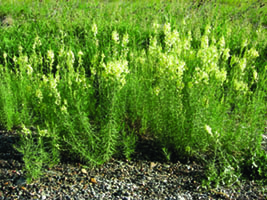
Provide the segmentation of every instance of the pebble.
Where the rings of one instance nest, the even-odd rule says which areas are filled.
[[[18,153],[12,149],[12,145],[6,143],[2,134],[0,145],[0,167],[1,171],[0,188],[0,200],[9,199],[40,199],[44,200],[53,199],[126,199],[132,200],[145,199],[188,200],[197,199],[267,199],[267,195],[262,192],[254,181],[247,181],[238,188],[220,188],[216,190],[201,190],[201,182],[204,172],[204,167],[195,163],[166,162],[155,158],[147,159],[143,159],[137,156],[130,161],[119,159],[113,159],[99,167],[90,169],[83,169],[79,163],[63,162],[52,168],[47,169],[47,173],[44,176],[30,184],[26,184],[26,177],[24,171],[22,170],[23,164],[21,157]],[[10,157],[5,157],[7,151],[10,153]],[[137,155],[144,155],[146,151],[143,152]],[[16,139],[9,138],[9,142]],[[267,190],[267,186],[263,189]]]

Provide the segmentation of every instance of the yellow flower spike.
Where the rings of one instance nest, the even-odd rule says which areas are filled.
[[[119,35],[115,29],[112,33],[112,39],[117,45],[119,42]]]
[[[228,48],[224,49],[223,54],[223,59],[226,61],[230,56],[230,50],[231,49]]]
[[[188,40],[191,41],[192,41],[192,32],[190,30],[188,33]]]
[[[33,73],[33,69],[29,63],[27,66],[26,64],[27,74],[30,75]]]
[[[18,58],[21,65],[21,63],[25,64],[28,63],[28,56],[22,56],[24,55],[21,56]]]
[[[18,47],[19,53],[19,55],[22,55],[23,47],[21,45]]]
[[[3,54],[4,59],[8,58],[7,57],[7,53],[5,51]]]
[[[223,35],[219,40],[218,44],[220,48],[220,49],[224,50],[225,46],[225,39]]]
[[[98,32],[97,27],[98,26],[94,23],[92,27],[92,31],[95,38]]]
[[[33,50],[37,49],[36,48],[36,47],[40,47],[42,44],[39,36],[37,35],[35,39],[34,38]]]
[[[30,133],[32,133],[30,129],[26,128],[24,124],[22,124],[22,132],[27,136],[32,134]]]
[[[63,57],[65,54],[64,48],[61,48],[58,55],[60,56],[58,57]]]
[[[248,43],[247,39],[246,39],[242,41],[241,46],[243,48],[245,48],[248,44]]]
[[[209,135],[210,134],[212,137],[213,135],[212,130],[210,126],[209,125],[205,125],[205,129]]]
[[[171,32],[171,28],[170,23],[165,23],[167,24],[164,24],[163,30],[165,35],[167,35]]]
[[[71,51],[73,50],[69,50],[67,53],[68,58],[71,63],[69,64],[74,64],[75,60],[75,57],[73,52]]]
[[[120,79],[121,86],[124,86],[126,84],[126,80],[124,76]]]
[[[258,75],[256,70],[253,70],[253,77],[255,82],[258,82]]]
[[[59,71],[61,67],[59,64],[56,66],[57,71]]]
[[[48,79],[46,75],[42,75],[42,79],[44,83],[44,84],[48,83]]]
[[[16,56],[15,57],[14,55],[13,60],[16,65],[17,61],[18,61]]]
[[[39,103],[42,102],[43,96],[42,91],[39,89],[37,89],[36,92],[36,96],[39,100]]]
[[[215,75],[216,79],[221,83],[221,86],[226,79],[227,75],[227,74],[226,70],[223,68],[220,70],[217,66],[214,70]]]
[[[251,48],[247,53],[248,57],[253,58],[251,59],[256,58],[260,55],[259,54],[255,48]]]
[[[56,105],[60,105],[61,103],[61,98],[60,93],[56,91],[55,96],[56,98],[55,103]]]
[[[158,46],[156,37],[151,37],[150,40],[149,51],[152,55],[156,55],[158,53],[159,47]]]
[[[63,105],[60,109],[62,113],[66,113],[65,114],[67,113],[67,109],[65,105]]]
[[[241,72],[245,72],[244,71],[246,67],[247,62],[246,58],[242,58],[239,62],[239,65]]]
[[[62,38],[66,37],[68,35],[66,33],[61,30],[59,31],[60,33]]]
[[[54,52],[52,50],[48,50],[47,55],[47,56],[50,61],[54,60]]]
[[[241,91],[245,92],[249,89],[248,88],[247,84],[242,81],[234,80],[234,87],[237,91]]]
[[[39,131],[39,135],[42,137],[48,136],[49,135],[47,130],[45,129],[46,130],[41,130]]]
[[[177,43],[180,41],[179,34],[175,29],[174,31],[167,34],[165,38],[165,42],[167,47],[168,47],[168,51],[171,51],[171,48],[176,45],[177,47]]]
[[[153,31],[154,29],[155,33],[159,33],[158,32],[160,28],[160,24],[159,26],[158,22],[154,22],[153,25]]]
[[[81,57],[84,55],[82,51],[81,50],[78,52],[78,56]]]
[[[208,35],[211,31],[211,27],[208,23],[205,28],[205,35]]]
[[[158,86],[154,88],[154,92],[156,96],[158,96],[160,92],[160,88]]]
[[[129,35],[126,33],[127,34],[123,35],[122,44],[123,47],[126,47],[129,41]]]
[[[201,39],[201,48],[204,49],[209,47],[209,39],[207,35],[204,35]]]

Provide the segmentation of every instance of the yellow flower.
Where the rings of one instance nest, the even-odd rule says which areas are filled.
[[[42,91],[39,89],[36,90],[36,95],[40,102],[42,101],[43,97]]]
[[[33,70],[30,64],[29,64],[25,67],[27,67],[27,74],[30,75],[32,74]]]
[[[22,124],[22,131],[26,136],[31,135],[31,133],[30,129],[26,128],[24,124]]]
[[[60,109],[62,113],[67,113],[67,109],[65,105],[63,105]]]
[[[92,27],[92,31],[94,35],[95,38],[98,32],[97,29],[97,25],[94,23]]]
[[[13,60],[16,65],[17,61],[18,61],[16,56],[15,57],[14,55]]]
[[[35,47],[40,47],[42,44],[40,39],[39,36],[36,36],[35,41],[34,39],[33,49],[37,48]]]
[[[205,28],[205,34],[208,35],[211,31],[211,27],[208,23]]]
[[[8,58],[7,57],[7,53],[5,51],[3,54],[4,59]]]
[[[258,80],[258,75],[256,70],[253,70],[253,76],[256,83]]]
[[[112,33],[112,39],[115,43],[119,43],[119,35],[115,29]]]
[[[80,57],[84,55],[82,51],[79,51],[78,53],[78,57],[79,55]]]
[[[225,48],[225,40],[224,36],[222,36],[219,41],[218,43],[220,48],[223,49]]]
[[[164,34],[167,35],[171,32],[171,28],[170,23],[166,23],[163,28]]]
[[[259,54],[255,48],[251,48],[248,52],[249,53],[247,53],[249,57],[253,58],[257,58],[259,55]]]
[[[22,54],[23,48],[21,45],[18,47],[19,52],[20,56]]]
[[[242,91],[246,92],[248,89],[248,88],[247,84],[242,81],[234,80],[234,88],[238,91]]]
[[[242,41],[241,46],[243,48],[247,46],[248,44],[248,43],[247,39],[246,39]]]
[[[74,52],[73,54],[72,50],[69,50],[67,53],[67,55],[73,65],[74,62],[75,60]]]
[[[230,50],[231,49],[227,48],[225,50],[224,48],[223,55],[223,59],[226,61],[230,56],[230,52],[229,54]]]
[[[246,63],[247,64],[246,58],[244,58],[239,61],[239,65],[241,70],[241,72],[245,72],[244,71],[246,67]]]
[[[126,33],[127,34],[123,35],[122,44],[123,47],[126,47],[129,41],[129,35]]]
[[[45,130],[40,130],[39,133],[41,137],[43,137],[48,136],[48,132],[45,128]]]
[[[49,60],[53,60],[54,58],[54,52],[52,50],[48,50],[47,55],[47,56]]]
[[[207,35],[204,35],[201,39],[201,48],[203,49],[208,48],[209,44],[209,39]]]
[[[160,88],[159,87],[155,87],[154,90],[154,94],[155,92],[156,96],[158,96],[160,92]]]
[[[213,136],[212,130],[210,126],[209,125],[205,125],[205,129],[207,132],[208,133],[212,136]]]
[[[156,22],[154,22],[152,26],[153,26],[154,31],[157,33],[160,27],[160,25]]]

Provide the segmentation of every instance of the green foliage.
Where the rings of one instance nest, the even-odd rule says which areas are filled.
[[[180,1],[166,2],[153,1],[143,2],[118,1],[114,2],[58,1],[37,2],[27,1],[14,4],[4,1],[0,6],[0,20],[9,17],[13,19],[13,24],[0,26],[0,126],[10,130],[21,126],[21,142],[16,148],[24,154],[25,167],[29,180],[37,178],[46,166],[58,163],[61,155],[75,156],[90,166],[99,165],[117,155],[130,159],[135,150],[135,144],[139,135],[152,135],[154,139],[161,142],[162,150],[167,160],[188,159],[198,159],[207,165],[206,178],[204,185],[236,184],[246,171],[250,171],[252,177],[266,178],[266,152],[261,149],[261,140],[266,124],[267,65],[266,58],[266,19],[256,12],[259,7],[252,2],[215,1],[197,2]],[[38,131],[30,131],[29,127],[34,127]]]
[[[56,140],[51,140],[49,137],[49,132],[46,130],[39,130],[38,128],[38,133],[34,132],[27,128],[23,125],[21,130],[22,134],[20,135],[21,139],[19,144],[14,147],[25,156],[23,158],[25,165],[25,169],[27,173],[27,181],[30,182],[34,179],[39,178],[43,173],[44,166],[45,167],[50,166],[55,164],[59,162],[59,152],[57,148],[57,144],[58,145]]]

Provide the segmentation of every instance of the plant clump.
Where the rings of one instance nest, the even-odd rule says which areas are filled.
[[[267,79],[266,48],[266,29],[263,28],[265,18],[260,18],[257,24],[250,21],[255,4],[246,4],[252,11],[244,15],[245,23],[241,24],[239,20],[231,17],[242,11],[242,6],[237,10],[232,9],[235,5],[210,1],[196,7],[184,0],[179,5],[174,3],[149,2],[149,4],[124,2],[111,3],[65,2],[46,2],[19,4],[12,10],[15,21],[22,21],[20,25],[0,30],[0,126],[7,130],[12,130],[20,126],[21,140],[16,147],[24,156],[25,167],[29,180],[37,178],[47,166],[52,166],[59,162],[62,155],[78,158],[90,166],[100,165],[117,155],[130,159],[135,150],[137,138],[149,136],[159,143],[167,160],[195,160],[205,163],[207,179],[202,181],[204,186],[221,184],[232,185],[239,182],[245,173],[249,173],[251,177],[263,179],[267,177],[266,169],[267,153],[261,148],[262,137],[266,128],[266,83]]]

